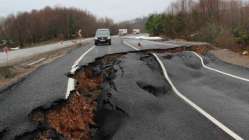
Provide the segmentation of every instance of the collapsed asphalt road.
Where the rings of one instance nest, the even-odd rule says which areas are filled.
[[[189,52],[179,53],[181,54],[172,55],[170,59],[162,59],[173,82],[180,91],[194,102],[200,106],[206,111],[211,113],[217,119],[223,122],[223,123],[234,131],[240,134],[243,138],[247,139],[249,138],[248,134],[249,130],[248,126],[249,122],[249,110],[248,106],[249,93],[248,95],[249,87],[249,82],[244,82],[246,81],[236,79],[219,73],[208,70],[202,67],[201,62],[193,53]],[[230,66],[234,71],[239,70],[241,75],[248,73],[248,71],[237,66]],[[228,64],[222,66],[226,68]],[[240,71],[244,71],[243,73]]]
[[[123,46],[120,39],[115,39],[113,46],[97,46],[84,57],[79,65],[81,65],[74,75],[70,74],[67,76],[76,79],[76,90],[71,92],[68,100],[59,100],[59,96],[63,98],[65,90],[60,89],[61,93],[57,91],[55,86],[62,87],[61,81],[55,84],[51,74],[50,85],[43,84],[39,87],[48,86],[52,91],[48,92],[41,92],[37,89],[20,93],[19,97],[13,93],[11,95],[1,94],[1,100],[8,102],[9,98],[13,100],[12,105],[8,104],[3,109],[9,105],[13,112],[4,112],[10,119],[6,117],[1,119],[2,123],[0,137],[3,139],[92,139],[100,140],[119,139],[185,139],[223,139],[233,139],[230,135],[213,123],[176,95],[169,83],[163,75],[161,67],[154,57],[149,53],[145,51],[106,55],[114,53],[132,51],[132,47]],[[248,139],[248,102],[247,91],[248,83],[204,69],[201,64],[199,58],[192,54],[191,49],[184,47],[182,49],[164,50],[156,50],[157,54],[165,66],[170,77],[178,90],[191,100],[229,128],[245,139]],[[221,64],[214,58],[206,55],[205,63],[215,66]],[[18,93],[18,89],[26,87],[22,84],[34,78],[29,78],[12,89]],[[21,96],[26,100],[26,104],[15,104],[15,99],[22,99]],[[232,72],[237,73],[240,68],[232,65]],[[194,50],[201,54],[206,50],[194,48]],[[224,64],[218,68],[226,69],[230,64]],[[73,56],[69,54],[67,59],[59,60],[65,64],[66,60]],[[55,68],[48,65],[44,69],[50,69]],[[58,75],[62,75],[61,72],[66,72],[62,70],[58,71]],[[80,53],[77,50],[72,53],[78,54],[78,58]],[[248,70],[243,70],[242,76]],[[63,68],[60,64],[55,66]],[[83,52],[90,48],[89,45]],[[96,56],[101,58],[95,60]],[[66,71],[71,71],[68,67]],[[54,89],[56,93],[51,93]],[[171,48],[169,45],[165,48]],[[37,73],[32,75],[36,77]]]
[[[77,79],[77,91],[72,93],[67,101],[58,101],[51,105],[41,107],[33,111],[31,119],[38,124],[38,128],[34,131],[17,138],[22,139],[36,138],[39,139],[43,138],[70,139],[94,139],[98,140],[121,139],[183,139],[230,139],[232,138],[204,117],[183,102],[174,94],[170,85],[163,77],[158,63],[152,55],[145,53],[130,53],[126,54],[111,55],[100,58],[86,66],[82,66],[73,77]],[[92,113],[96,113],[94,119],[90,119]]]
[[[185,52],[183,53],[178,53],[175,55],[165,55],[161,54],[161,58],[169,76],[171,80],[181,93],[207,112],[213,117],[219,121],[227,128],[234,132],[228,132],[231,136],[233,135],[235,139],[249,139],[248,131],[249,117],[248,91],[249,91],[248,87],[249,81],[248,76],[249,72],[248,68],[243,67],[229,64],[218,59],[214,56],[208,52],[201,55],[203,56],[205,68],[200,59],[197,55],[192,52]],[[131,47],[137,49],[146,49],[150,48],[151,41],[148,47],[146,43],[143,44],[142,48],[137,46],[132,45]],[[157,43],[154,43],[154,46],[157,46]],[[228,129],[221,128],[225,131]]]
[[[132,53],[124,56],[119,60],[120,62],[114,66],[115,70],[115,74],[109,85],[104,85],[105,89],[101,95],[101,99],[99,102],[99,107],[97,113],[97,123],[99,127],[97,131],[97,139],[139,139],[143,140],[160,139],[218,139],[230,139],[232,138],[214,125],[208,120],[183,102],[177,97],[176,97],[167,81],[163,78],[160,67],[153,56],[146,54],[132,54]],[[111,102],[108,104],[104,104],[105,101]],[[109,98],[108,93],[112,93]]]
[[[93,43],[86,46],[83,46],[74,50],[58,60],[50,64],[48,64],[40,68],[25,79],[6,91],[1,91],[0,98],[0,139],[11,140],[18,136],[23,135],[24,132],[29,132],[34,130],[37,127],[31,123],[28,116],[32,110],[40,106],[51,103],[56,100],[65,98],[65,96],[67,85],[67,78],[65,74],[70,71],[71,67],[76,59],[77,59],[86,51],[93,46]],[[115,37],[113,40],[113,45],[109,46],[98,46],[90,53],[94,54],[88,54],[87,58],[82,61],[80,65],[86,64],[91,61],[94,61],[95,58],[104,55],[108,53],[114,53],[120,51],[128,51],[133,50],[126,46],[122,45],[120,38]],[[102,51],[98,51],[99,48]]]

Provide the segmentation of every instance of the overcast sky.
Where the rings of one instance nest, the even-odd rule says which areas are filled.
[[[160,12],[166,9],[169,4],[175,0],[0,0],[0,16],[6,16],[10,14],[16,14],[17,12],[24,11],[29,11],[33,9],[40,9],[45,7],[46,6],[56,6],[76,7],[81,9],[85,9],[91,12],[99,17],[104,17],[106,16],[112,18],[117,22],[117,21],[121,21],[147,15],[148,14],[156,12]]]

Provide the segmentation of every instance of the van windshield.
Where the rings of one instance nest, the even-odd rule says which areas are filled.
[[[110,36],[110,31],[108,30],[97,30],[96,35],[97,36]]]

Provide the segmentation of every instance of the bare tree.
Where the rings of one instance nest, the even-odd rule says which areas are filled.
[[[30,12],[19,13],[18,15],[14,16],[15,15],[10,15],[1,26],[2,29],[5,29],[5,33],[7,38],[14,41],[18,44],[22,46],[39,42],[44,41],[55,39],[67,39],[76,38],[78,30],[82,30],[83,37],[93,36],[95,32],[96,28],[101,27],[111,28],[115,27],[113,20],[109,18],[98,19],[93,15],[90,12],[81,10],[74,8],[54,7],[56,8],[47,7],[41,10],[34,10]]]

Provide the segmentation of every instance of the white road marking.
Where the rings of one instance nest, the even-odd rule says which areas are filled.
[[[83,58],[92,50],[97,46],[93,46],[90,48],[79,57],[74,63],[70,72],[70,73],[74,74],[77,69],[78,69],[78,65]],[[75,79],[71,78],[69,78],[68,81],[66,93],[65,98],[66,100],[70,94],[71,91],[75,90]]]
[[[42,58],[38,60],[28,64],[26,65],[31,66],[35,64],[39,63],[47,58]]]
[[[182,93],[179,92],[172,82],[168,75],[165,67],[163,63],[158,56],[154,53],[151,54],[156,58],[156,59],[159,63],[163,71],[164,76],[171,86],[173,90],[176,94],[176,95],[182,99],[197,111],[207,118],[209,120],[212,122],[221,129],[225,132],[232,137],[237,140],[242,140],[244,139],[240,137],[240,136],[230,129],[223,124],[208,113],[205,111],[200,107],[193,102],[182,94]]]
[[[209,70],[217,72],[224,75],[229,76],[236,79],[242,80],[248,82],[249,82],[249,79],[248,79],[241,77],[231,74],[218,70],[210,67],[204,64],[204,60],[203,59],[200,55],[195,52],[191,52],[194,54],[201,60],[201,63],[203,67]]]
[[[178,91],[169,77],[165,67],[163,63],[158,56],[154,53],[152,53],[152,54],[156,59],[161,67],[161,68],[163,72],[164,76],[169,83],[171,85],[172,89],[176,95],[188,104],[205,117],[225,132],[236,140],[243,140],[243,138],[241,137],[233,131],[227,127],[204,110],[189,99],[183,95],[183,94]],[[136,50],[140,50],[130,44],[126,42],[123,43],[130,47]]]
[[[85,56],[86,55],[97,46],[93,46],[90,48],[77,59],[74,64],[73,67],[77,66],[79,63]]]

